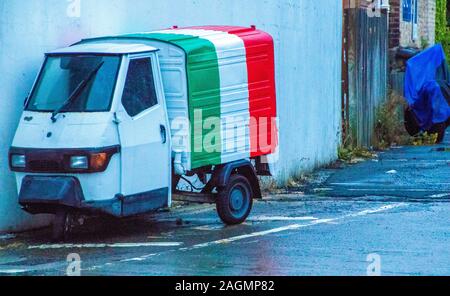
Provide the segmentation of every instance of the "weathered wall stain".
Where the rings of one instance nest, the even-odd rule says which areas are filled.
[[[140,0],[133,1],[113,0],[80,1],[79,18],[76,10],[71,9],[68,15],[68,6],[74,1],[56,0],[30,0],[26,1],[4,0],[0,2],[0,95],[3,105],[0,111],[0,168],[2,172],[0,179],[0,231],[40,225],[23,214],[18,207],[14,176],[8,171],[7,152],[17,126],[23,102],[34,80],[45,51],[65,46],[82,38],[140,31],[148,31],[177,25],[182,26],[216,24],[248,26],[253,24],[274,36],[276,49],[278,111],[280,119],[280,156],[276,166],[276,178],[281,184],[294,174],[331,162],[337,158],[337,149],[340,143],[341,77],[342,5],[341,1],[317,0],[251,0],[247,1],[231,0],[199,0],[195,1],[175,0],[170,1]]]

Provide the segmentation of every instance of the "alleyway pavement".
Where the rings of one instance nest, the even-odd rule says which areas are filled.
[[[0,235],[0,275],[65,275],[68,265],[66,256],[76,254],[81,257],[82,275],[361,275],[450,275],[450,142],[447,134],[447,141],[442,145],[422,147],[402,147],[381,153],[377,159],[338,169],[322,169],[315,173],[316,178],[307,187],[285,194],[267,195],[264,200],[256,202],[251,216],[245,224],[226,228],[218,219],[213,205],[178,206],[171,210],[128,220],[93,219],[76,229],[71,242],[66,244],[51,244],[48,240],[50,230],[46,229],[15,235]]]

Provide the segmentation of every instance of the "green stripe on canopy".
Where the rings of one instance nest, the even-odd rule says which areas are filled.
[[[194,36],[179,34],[167,33],[139,33],[120,36],[118,38],[128,38],[149,39],[167,42],[178,46],[186,52],[187,63],[189,116],[191,121],[191,165],[192,169],[210,165],[214,165],[221,164],[221,142],[220,121],[217,121],[221,115],[220,77],[217,53],[214,44],[208,40]],[[202,119],[201,123],[194,123],[194,111],[202,111]],[[209,129],[205,129],[205,123],[212,127]],[[218,126],[210,125],[217,122]],[[214,121],[208,120],[215,117]]]

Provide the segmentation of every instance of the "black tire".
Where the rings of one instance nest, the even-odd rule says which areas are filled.
[[[235,225],[243,223],[247,218],[251,211],[253,203],[253,195],[252,188],[247,178],[241,175],[232,175],[226,187],[219,189],[219,193],[216,202],[217,211],[220,218],[226,225]]]
[[[409,135],[411,136],[415,136],[419,134],[420,132],[420,127],[416,116],[410,108],[409,107],[405,109],[404,114],[404,120],[405,128]]]
[[[67,240],[69,236],[71,230],[72,224],[72,214],[68,211],[65,209],[60,209],[56,211],[52,226],[52,238],[53,242],[62,242]]]

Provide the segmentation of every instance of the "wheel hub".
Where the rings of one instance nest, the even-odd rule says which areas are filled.
[[[232,210],[237,211],[238,211],[243,207],[244,203],[245,196],[245,192],[242,188],[238,187],[236,189],[235,187],[231,193],[230,205]]]

